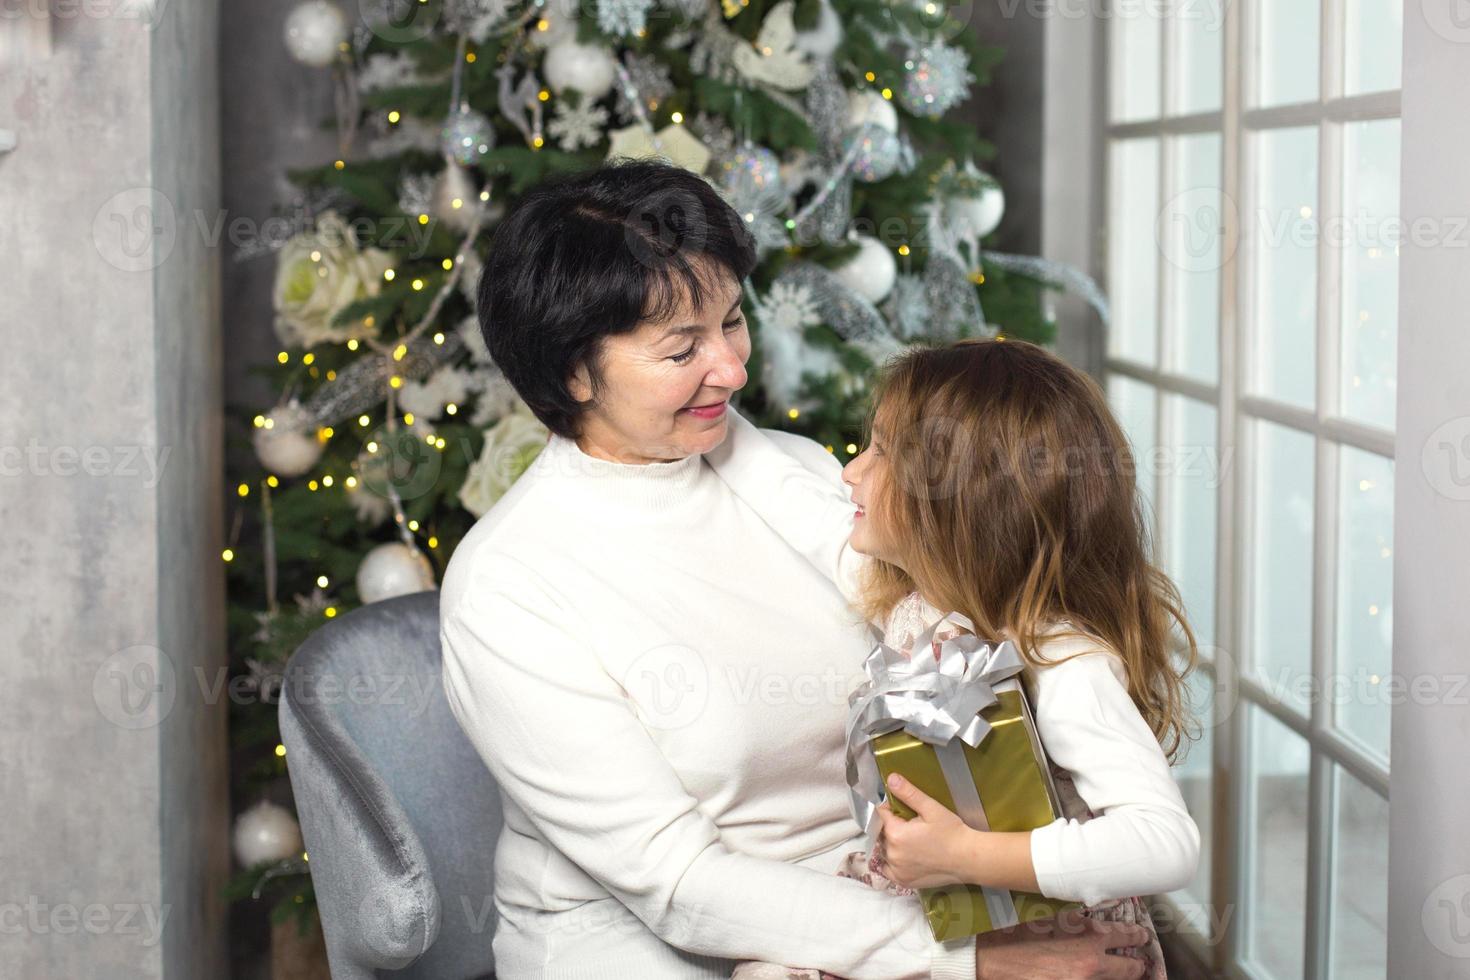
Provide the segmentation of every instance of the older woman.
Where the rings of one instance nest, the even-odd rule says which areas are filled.
[[[506,979],[673,980],[728,977],[737,959],[816,967],[848,978],[1137,977],[1138,961],[1103,953],[1144,941],[1141,929],[1092,923],[1079,928],[935,943],[916,900],[879,892],[831,872],[863,841],[847,809],[842,751],[846,698],[871,643],[835,587],[729,490],[702,456],[725,440],[731,397],[744,386],[751,342],[740,304],[742,282],[756,262],[744,223],[701,177],[659,162],[633,162],[559,179],[531,191],[500,227],[479,288],[482,328],[493,359],[552,435],[536,461],[463,540],[449,564],[442,589],[444,682],[450,706],[502,788],[506,823],[496,853],[497,972]],[[809,439],[762,429],[785,453],[837,481],[836,461]]]

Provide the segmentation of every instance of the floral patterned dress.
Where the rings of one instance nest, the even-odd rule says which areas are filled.
[[[1151,962],[1144,980],[1167,980],[1164,958],[1155,926],[1141,897],[1133,896],[1082,907],[1082,915],[1102,920],[1138,924],[1149,932],[1149,940],[1138,951]],[[918,592],[911,592],[890,612],[884,632],[884,643],[909,656],[914,639],[942,614],[922,599]],[[860,850],[849,853],[835,872],[840,876],[853,878],[873,888],[902,896],[917,896],[917,890],[899,885],[886,877],[881,839],[872,853]],[[818,969],[794,967],[751,961],[740,963],[733,971],[731,980],[844,980],[837,976]],[[1064,816],[1082,823],[1096,816],[1081,798],[1069,773],[1053,763],[1051,770]],[[936,629],[934,653],[938,655],[938,644],[960,632],[957,627]]]

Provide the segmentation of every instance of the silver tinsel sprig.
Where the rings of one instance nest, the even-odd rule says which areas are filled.
[[[615,111],[624,125],[632,122],[638,117],[633,103],[635,98],[648,108],[653,108],[673,94],[675,88],[671,80],[669,68],[652,57],[626,52],[622,60],[631,88],[631,95],[627,87],[618,86],[615,92],[616,98]]]
[[[406,380],[422,380],[439,366],[453,360],[465,351],[464,341],[457,332],[445,332],[442,343],[435,343],[433,337],[423,336],[409,343],[407,352],[399,361],[387,356],[367,354],[338,372],[336,379],[317,390],[303,405],[312,426],[317,427],[337,424],[383,402],[391,377],[396,374]]]
[[[796,261],[789,264],[775,281],[808,289],[815,300],[823,322],[844,340],[877,349],[896,349],[902,346],[893,335],[883,317],[871,302],[848,287],[829,269],[810,261]]]
[[[1041,257],[986,251],[981,254],[983,263],[1045,282],[1049,285],[1080,296],[1093,309],[1097,312],[1104,326],[1110,323],[1110,307],[1108,299],[1095,280],[1079,269],[1067,263]]]

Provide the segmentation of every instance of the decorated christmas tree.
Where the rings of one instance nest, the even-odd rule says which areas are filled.
[[[954,113],[1001,57],[945,8],[926,0],[362,0],[357,23],[331,0],[307,0],[289,15],[284,40],[295,59],[320,68],[336,95],[337,158],[291,174],[293,234],[276,250],[241,257],[277,263],[275,302],[280,354],[266,369],[280,399],[239,419],[254,462],[233,475],[238,506],[229,547],[232,664],[259,697],[236,704],[232,728],[237,749],[255,762],[238,773],[242,797],[253,799],[279,789],[287,764],[273,710],[285,661],[311,630],[361,604],[434,587],[457,541],[534,459],[548,436],[488,357],[476,313],[476,287],[496,223],[522,192],[549,174],[592,167],[615,158],[656,156],[704,176],[749,223],[762,259],[744,287],[754,346],[739,409],[759,424],[807,434],[845,461],[855,453],[875,366],[906,345],[999,333],[1046,343],[1053,330],[1041,303],[1046,286],[1074,286],[1103,306],[1086,279],[1037,258],[992,253],[981,246],[1003,216],[1002,188],[978,167],[994,150]],[[237,818],[235,896],[271,897],[278,917],[312,908],[308,863],[289,808],[261,802]]]

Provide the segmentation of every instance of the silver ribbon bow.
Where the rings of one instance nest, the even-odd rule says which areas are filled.
[[[958,612],[951,612],[926,628],[914,641],[910,658],[880,640],[864,660],[865,679],[849,696],[846,754],[846,777],[849,788],[851,812],[867,838],[870,851],[876,844],[881,781],[875,758],[867,744],[875,736],[901,730],[934,747],[959,817],[973,829],[988,830],[988,822],[959,742],[977,748],[992,729],[980,713],[999,701],[993,686],[1022,672],[1024,664],[1014,643],[1008,640],[996,645],[978,639],[973,622]],[[1010,892],[985,887],[984,893],[993,929],[1015,924],[1016,912]],[[937,660],[932,654],[934,634],[946,619],[970,630],[942,641]]]

